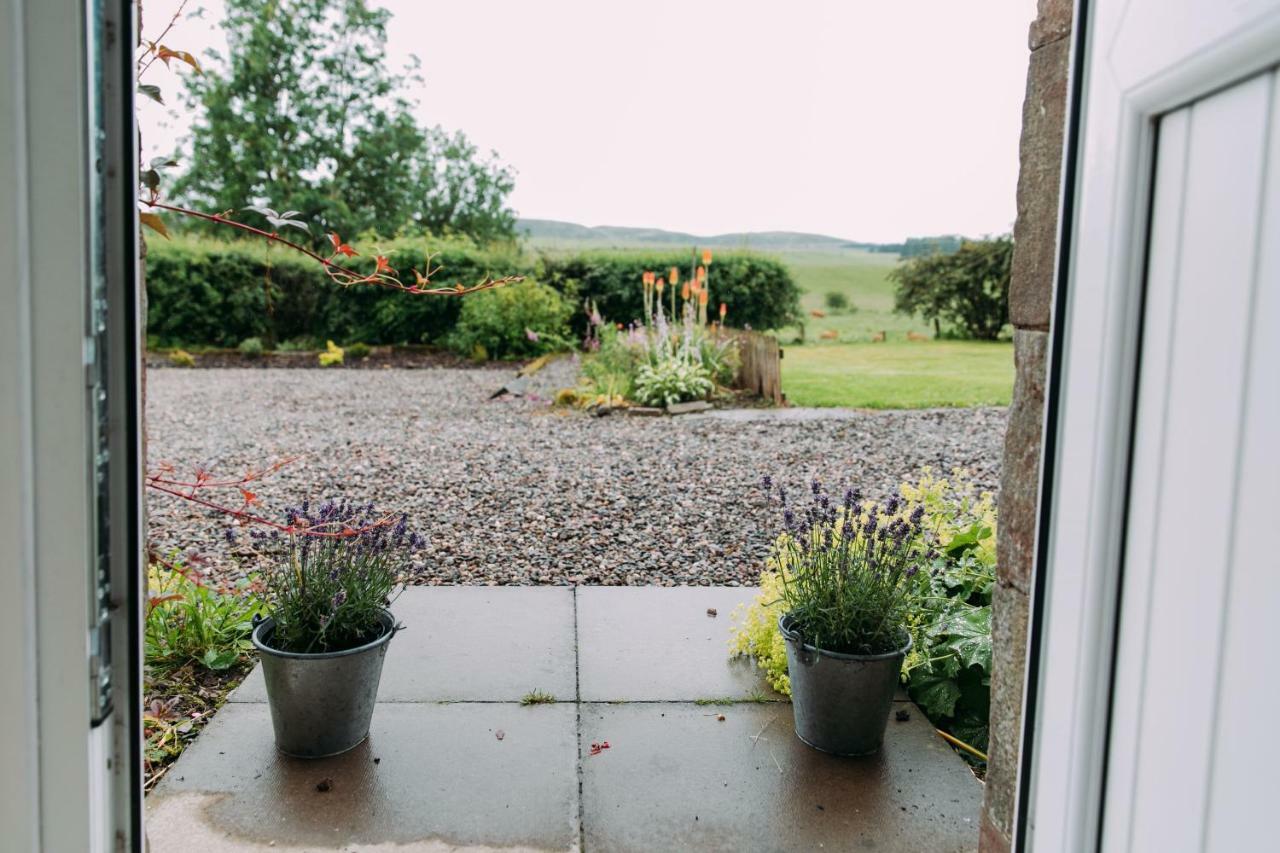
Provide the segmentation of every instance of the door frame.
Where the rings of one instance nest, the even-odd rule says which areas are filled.
[[[1280,63],[1280,1],[1214,5],[1211,21],[1199,0],[1077,0],[1056,282],[1053,341],[1050,357],[1034,587],[1023,722],[1016,848],[1073,851],[1099,848],[1101,836],[1138,372],[1144,304],[1144,280],[1157,121],[1161,115]]]
[[[0,256],[0,601],[0,753],[0,819],[6,851],[142,849],[141,681],[142,531],[136,136],[133,113],[135,22],[132,0],[3,0],[0,8]]]

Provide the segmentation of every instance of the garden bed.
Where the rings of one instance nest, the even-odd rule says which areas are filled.
[[[508,369],[513,372],[523,367],[527,361],[488,362],[469,359],[450,351],[426,346],[372,346],[367,356],[356,358],[347,357],[340,363],[322,369],[373,369],[396,368],[404,369],[447,368],[462,370],[483,369]],[[307,350],[285,351],[266,351],[256,356],[249,356],[235,349],[205,349],[191,351],[192,364],[175,364],[177,350],[149,351],[146,356],[146,368],[202,368],[290,369],[323,368],[318,359],[321,351]]]

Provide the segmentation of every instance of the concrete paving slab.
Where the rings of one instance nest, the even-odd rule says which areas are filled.
[[[192,850],[449,850],[470,848],[574,849],[579,842],[576,709],[571,703],[525,707],[513,704],[379,704],[369,741],[339,757],[310,761],[285,757],[275,751],[267,705],[258,703],[226,704],[147,800],[148,828],[152,853],[187,853]]]
[[[681,701],[762,694],[776,698],[751,660],[729,658],[733,608],[752,600],[758,590],[747,587],[578,587],[577,594],[579,690],[582,701]],[[709,608],[717,611],[714,617],[708,615]]]
[[[559,587],[411,587],[392,605],[394,614],[407,628],[393,640],[385,661],[378,697],[380,702],[515,701],[536,688],[568,702],[575,698],[574,624],[573,590]],[[259,667],[230,696],[230,702],[266,702],[265,687]]]
[[[877,756],[856,759],[832,757],[805,746],[794,736],[790,705],[744,704],[719,709],[683,704],[583,704],[581,715],[583,779],[583,833],[586,851],[696,850],[701,851],[879,850],[940,853],[976,850],[983,786],[941,740],[917,710],[907,722],[890,721],[884,748]],[[590,744],[608,739],[610,748],[593,757],[586,752]]]

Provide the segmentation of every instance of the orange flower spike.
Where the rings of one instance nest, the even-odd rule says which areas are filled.
[[[702,261],[703,265],[709,266],[712,262],[712,251],[709,249],[704,249],[702,252]]]
[[[663,279],[665,278],[659,277],[656,282],[656,290],[660,295],[664,290],[666,281]]]
[[[690,285],[687,281],[683,286],[682,293],[682,298],[686,301],[690,299],[691,295],[691,289]]]
[[[719,307],[719,315],[722,323],[727,313],[727,304],[722,302]]]
[[[699,291],[698,296],[698,301],[700,306],[706,306],[708,303],[709,295],[707,291],[704,289]]]
[[[696,279],[700,283],[705,281],[707,272],[706,267],[700,265],[697,269]]]
[[[668,279],[673,287],[679,284],[680,274],[679,268],[672,266],[669,271]]]

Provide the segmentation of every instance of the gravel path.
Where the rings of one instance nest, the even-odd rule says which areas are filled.
[[[427,538],[417,581],[426,584],[753,584],[778,526],[775,510],[761,502],[756,484],[765,473],[798,490],[815,474],[833,485],[856,484],[871,496],[886,496],[922,466],[969,468],[980,487],[995,490],[1006,417],[1003,409],[872,412],[738,411],[675,418],[595,417],[551,408],[545,402],[553,388],[571,383],[572,363],[555,363],[535,379],[535,399],[487,398],[511,376],[509,370],[397,370],[158,369],[148,372],[149,462],[171,462],[181,471],[201,463],[217,474],[237,475],[250,466],[292,455],[302,458],[254,488],[271,511],[307,497],[348,496],[409,514],[415,528]],[[150,494],[150,539],[163,548],[196,549],[214,574],[235,574],[218,517],[165,495]]]

